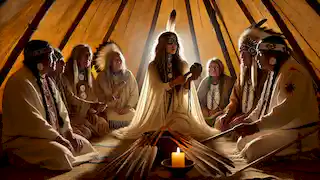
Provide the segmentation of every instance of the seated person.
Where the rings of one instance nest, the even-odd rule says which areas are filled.
[[[271,36],[261,40],[257,46],[258,54],[257,59],[260,67],[270,72],[265,84],[264,89],[258,104],[254,111],[249,115],[245,121],[250,123],[242,124],[236,127],[237,132],[243,136],[238,139],[237,147],[248,160],[252,161],[274,150],[295,140],[299,137],[314,130],[315,127],[308,127],[296,130],[291,128],[294,128],[314,122],[319,121],[319,114],[313,81],[309,73],[304,67],[294,60],[289,53],[289,49],[282,37],[278,36]],[[308,151],[319,147],[318,133],[314,133],[300,141],[300,147],[296,145],[291,146],[276,155],[280,155],[278,156],[292,154],[301,151]]]
[[[108,125],[105,109],[105,105],[99,103],[93,89],[93,76],[91,70],[91,63],[93,55],[91,49],[88,45],[81,44],[74,47],[70,57],[67,62],[65,74],[64,72],[63,77],[63,81],[65,93],[67,101],[68,109],[72,127],[74,130],[74,132],[88,139],[94,136],[99,137],[106,135],[109,131],[109,123]]]
[[[267,73],[257,68],[257,64],[254,59],[256,55],[255,47],[259,40],[263,37],[269,36],[270,35],[261,28],[257,27],[252,27],[245,30],[239,39],[240,59],[241,60],[240,67],[240,74],[233,88],[230,96],[229,103],[225,109],[223,114],[216,118],[214,127],[222,131],[224,131],[240,123],[246,117],[250,114],[255,107],[260,97],[267,74]]]
[[[221,61],[216,58],[212,58],[214,59],[209,60],[207,67],[208,67],[208,76],[202,80],[199,86],[198,91],[198,96],[203,115],[207,121],[210,126],[214,126],[214,122],[211,121],[217,116],[223,113],[223,109],[228,105],[229,101],[230,94],[233,86],[233,82],[232,78],[224,74],[224,67]]]
[[[136,113],[130,125],[126,127],[118,129],[112,132],[116,137],[133,139],[140,137],[143,133],[151,131],[156,131],[163,127],[168,125],[174,131],[200,139],[206,138],[219,132],[216,129],[209,127],[203,117],[197,96],[197,93],[194,85],[192,81],[195,80],[200,76],[201,72],[199,65],[192,66],[193,74],[189,77],[184,76],[190,70],[186,61],[182,60],[179,54],[179,50],[180,46],[178,42],[178,38],[176,34],[172,32],[165,32],[160,35],[155,51],[155,58],[149,64],[139,100]]]
[[[2,145],[4,150],[9,157],[10,162],[18,166],[22,164],[38,166],[52,170],[70,170],[76,165],[80,163],[80,157],[86,156],[90,159],[98,154],[85,138],[73,133],[70,122],[67,110],[54,84],[47,75],[49,69],[55,67],[55,63],[53,60],[53,49],[47,42],[39,40],[29,41],[24,50],[24,66],[9,78],[4,90],[3,107],[3,136]]]
[[[111,129],[115,129],[129,125],[135,113],[135,108],[139,97],[138,86],[135,78],[131,71],[126,68],[125,64],[125,60],[119,49],[117,48],[115,44],[110,44],[111,48],[105,55],[98,55],[101,57],[96,61],[104,61],[104,63],[97,63],[100,64],[104,64],[106,67],[99,67],[102,71],[98,75],[95,83],[96,87],[94,87],[96,93],[98,97],[99,101],[104,102],[108,105],[107,112],[107,116]]]
[[[65,63],[64,58],[60,50],[56,48],[54,50],[54,57],[56,62],[56,66],[55,68],[51,68],[49,72],[48,71],[48,76],[53,80],[57,88],[66,107],[67,107],[67,102],[64,90],[63,79],[62,81],[62,76],[65,70]]]

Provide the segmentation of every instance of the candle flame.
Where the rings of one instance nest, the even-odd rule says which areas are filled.
[[[177,153],[180,153],[180,148],[178,147],[177,149]]]

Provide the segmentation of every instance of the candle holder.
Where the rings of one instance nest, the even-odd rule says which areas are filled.
[[[172,167],[171,162],[171,158],[170,158],[163,160],[161,163],[162,167],[163,166],[170,171],[172,177],[177,178],[181,178],[185,177],[186,173],[187,173],[193,168],[195,163],[193,161],[189,160],[186,159],[185,162],[185,167]]]

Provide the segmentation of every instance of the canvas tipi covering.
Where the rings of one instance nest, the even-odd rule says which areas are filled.
[[[5,82],[9,76],[21,67],[23,58],[21,45],[29,39],[41,39],[49,41],[53,46],[61,48],[65,57],[69,56],[73,47],[80,43],[87,43],[95,50],[102,42],[112,40],[120,46],[126,59],[127,67],[136,75],[138,82],[142,84],[145,68],[150,60],[150,55],[157,37],[161,32],[165,31],[166,24],[170,13],[174,8],[177,12],[176,25],[175,29],[179,37],[184,50],[183,56],[189,63],[200,62],[204,65],[211,57],[219,57],[225,65],[227,74],[235,77],[239,72],[238,45],[238,38],[242,31],[253,23],[265,18],[269,20],[265,25],[277,31],[281,31],[286,35],[291,46],[296,52],[302,63],[307,63],[307,67],[312,74],[318,73],[320,65],[320,31],[319,0],[54,0],[0,0],[0,62],[1,76],[0,103]],[[32,34],[31,29],[36,29]],[[19,58],[11,58],[17,56]],[[9,74],[5,73],[9,70]]]

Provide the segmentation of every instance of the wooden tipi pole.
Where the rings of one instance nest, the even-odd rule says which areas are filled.
[[[210,18],[212,24],[215,30],[216,34],[218,40],[222,51],[227,65],[229,70],[232,77],[236,77],[235,69],[234,69],[229,53],[224,39],[223,36],[221,29],[216,17],[216,13],[212,6],[211,5],[210,0],[203,0],[205,6],[208,14]]]
[[[112,22],[112,23],[109,28],[105,36],[104,35],[103,43],[107,42],[109,39],[117,24],[123,11],[124,10],[126,5],[128,1],[129,0],[122,0],[121,4],[120,5]]]
[[[251,14],[244,3],[243,4],[243,0],[237,0],[237,2],[239,6],[245,15],[248,20],[251,24],[256,24],[256,22]]]
[[[217,14],[220,19],[222,23],[222,24],[224,27],[228,36],[229,40],[232,45],[234,51],[236,55],[237,55],[237,51],[238,51],[232,40],[230,33],[225,22],[219,7],[218,6],[218,5],[215,0],[211,0],[214,8],[217,13]],[[240,62],[240,60],[238,56],[237,56],[236,56],[238,60],[239,64]],[[236,79],[236,76],[235,77]]]
[[[262,0],[263,3],[269,11],[270,13],[273,17],[275,21],[287,39],[293,50],[293,51],[297,57],[297,60],[307,69],[319,88],[320,87],[320,83],[319,79],[316,74],[309,62],[308,58],[305,55],[301,48],[298,44],[293,35],[289,29],[286,25],[277,11],[270,0]]]
[[[196,35],[196,34],[193,21],[192,13],[191,9],[190,2],[189,0],[185,0],[186,7],[188,19],[190,31],[191,33],[193,45],[193,47],[195,51],[196,58],[196,62],[197,62],[201,63],[200,56],[200,54],[197,40]]]
[[[93,1],[94,0],[86,0],[86,1],[78,14],[68,30],[65,35],[59,46],[59,49],[62,50],[63,50],[65,46],[70,38],[72,34],[81,20],[82,19],[89,8]]]
[[[9,72],[13,66],[16,61],[16,60],[25,46],[26,44],[30,39],[32,35],[36,30],[40,22],[43,18],[47,12],[48,10],[54,2],[56,0],[46,0],[40,8],[38,12],[32,21],[29,25],[20,39],[13,50],[12,51],[0,72],[0,86],[1,86]]]
[[[317,0],[306,0],[306,1],[311,7],[312,8],[313,8],[316,13],[320,16],[320,2]]]
[[[141,63],[140,63],[138,72],[137,76],[137,80],[139,88],[140,90],[141,88],[144,80],[146,69],[147,71],[148,64],[148,60],[149,60],[148,56],[151,51],[151,46],[153,42],[151,41],[153,37],[156,26],[156,25],[158,18],[162,1],[163,0],[157,0],[157,2],[151,25],[150,29],[146,42],[143,53]]]
[[[96,50],[96,52],[94,54],[94,61],[92,63],[94,67],[96,67],[96,62],[95,60],[100,49],[104,47],[108,42],[110,37],[116,26],[123,12],[128,1],[129,0],[122,0],[122,1],[117,11],[107,32],[104,37],[102,42]],[[100,70],[99,68],[95,68],[95,70],[98,72],[100,72]]]

